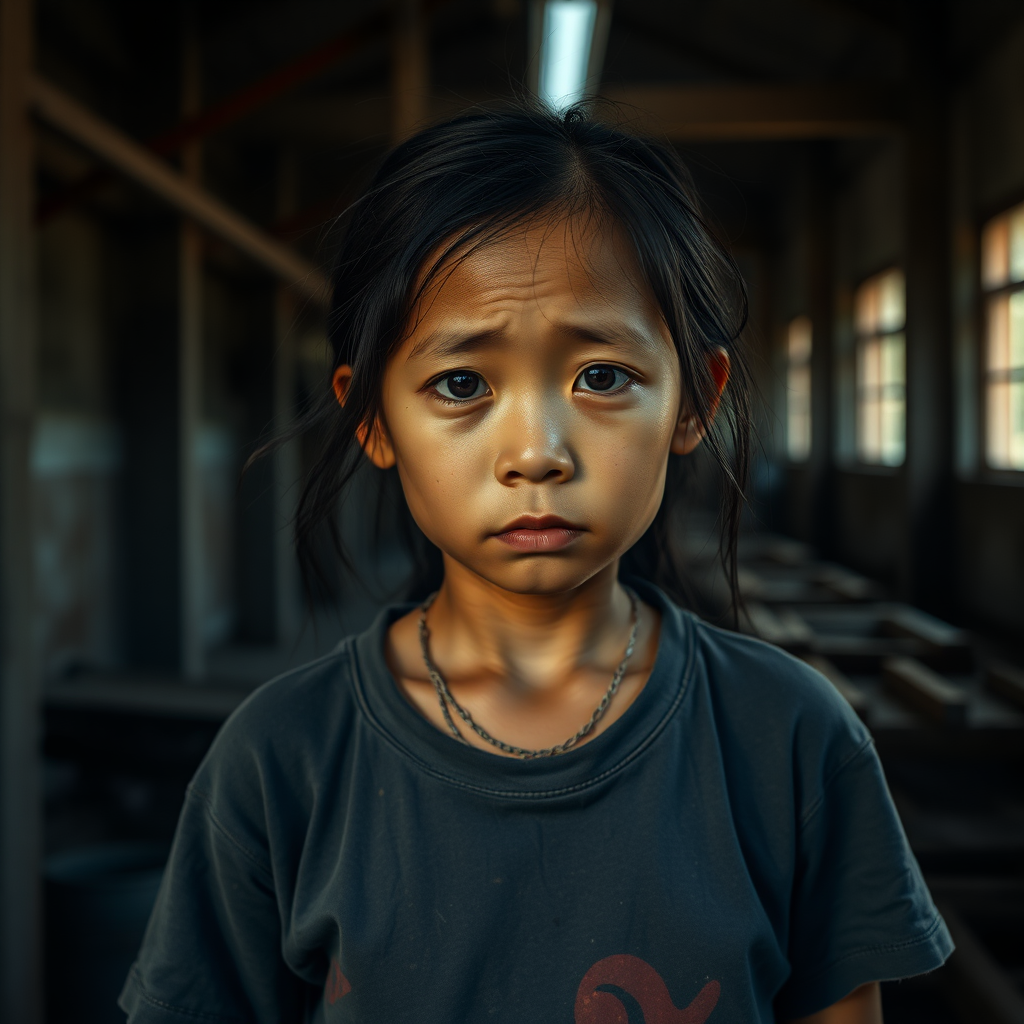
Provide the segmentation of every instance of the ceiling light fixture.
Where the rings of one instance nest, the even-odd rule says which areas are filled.
[[[562,110],[585,97],[599,75],[610,16],[610,5],[593,0],[547,0],[535,7],[535,23],[539,28],[539,58],[537,92],[539,99],[552,110]]]

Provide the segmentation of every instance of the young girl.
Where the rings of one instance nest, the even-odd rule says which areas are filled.
[[[189,790],[159,900],[121,1002],[133,1022],[493,1022],[553,1024],[725,1024],[801,1020],[866,1024],[882,1020],[877,982],[935,969],[952,948],[909,850],[867,732],[822,676],[765,643],[713,628],[675,606],[649,578],[672,579],[669,501],[679,462],[703,443],[724,472],[729,537],[734,543],[747,417],[742,361],[735,347],[744,312],[736,268],[705,226],[684,170],[670,149],[592,121],[576,109],[561,117],[533,111],[469,115],[422,132],[392,153],[352,213],[338,261],[330,333],[334,356],[328,441],[307,485],[297,521],[304,554],[364,454],[382,471],[396,470],[412,520],[444,561],[436,594],[384,611],[368,632],[258,690],[225,725]],[[624,557],[648,577],[624,575]]]

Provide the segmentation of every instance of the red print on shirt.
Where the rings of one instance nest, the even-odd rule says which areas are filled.
[[[629,1011],[635,1003],[643,1014],[643,1024],[703,1024],[717,1005],[720,993],[719,981],[709,981],[687,1007],[679,1009],[673,1003],[666,984],[657,971],[642,959],[626,954],[605,957],[590,968],[580,983],[575,1003],[575,1024],[640,1024]]]
[[[351,984],[342,972],[337,960],[332,959],[329,970],[327,983],[325,989],[326,1002],[330,1005],[334,1004],[351,991]]]

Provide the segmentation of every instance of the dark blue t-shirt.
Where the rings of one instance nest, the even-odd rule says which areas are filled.
[[[226,723],[190,787],[157,905],[121,1001],[133,1024],[288,1022],[572,1024],[750,1024],[807,1015],[835,1002],[864,982],[914,975],[939,966],[953,947],[905,840],[868,733],[828,682],[807,666],[765,643],[716,629],[671,605],[656,589],[637,585],[641,595],[663,613],[659,649],[650,680],[626,713],[595,739],[560,757],[522,762],[461,745],[429,724],[402,696],[383,659],[386,629],[408,607],[387,610],[367,633],[344,642],[335,653],[261,687]]]

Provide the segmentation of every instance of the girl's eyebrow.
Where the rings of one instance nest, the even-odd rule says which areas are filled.
[[[433,331],[415,345],[410,353],[410,359],[428,353],[440,357],[449,357],[473,352],[503,337],[506,333],[504,328],[465,332],[441,327]],[[566,323],[557,325],[560,332],[580,341],[593,344],[611,345],[624,342],[645,349],[650,349],[655,340],[638,327],[625,323],[618,323],[603,325]]]
[[[560,325],[560,331],[584,342],[611,345],[625,343],[644,349],[651,349],[655,341],[649,334],[637,326],[624,322],[613,322],[605,324],[576,324],[568,323]]]
[[[495,328],[487,330],[465,332],[443,328],[438,328],[416,343],[410,353],[410,358],[415,358],[428,352],[432,355],[446,357],[474,351],[499,337],[504,333],[503,329]]]

